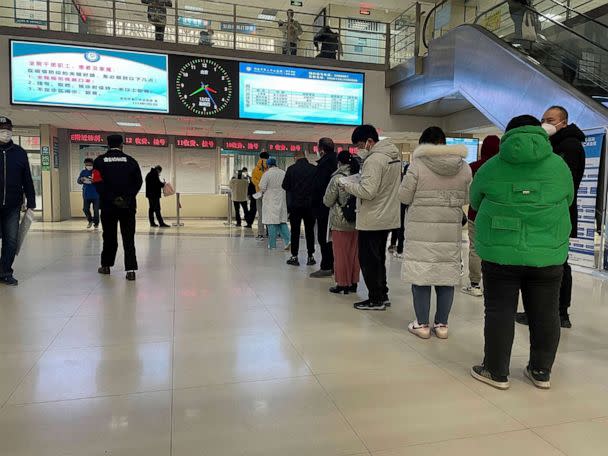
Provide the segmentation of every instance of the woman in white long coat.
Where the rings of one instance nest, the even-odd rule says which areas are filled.
[[[268,249],[276,249],[276,244],[277,234],[280,234],[286,246],[289,246],[290,234],[287,224],[288,215],[287,211],[286,194],[282,187],[285,172],[277,167],[276,159],[270,157],[267,162],[268,169],[264,174],[260,182],[260,190],[263,194],[262,215],[263,220],[268,229]]]

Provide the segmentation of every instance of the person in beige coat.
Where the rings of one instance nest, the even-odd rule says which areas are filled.
[[[388,235],[394,229],[400,227],[400,205],[398,197],[398,191],[401,179],[401,160],[399,151],[390,139],[380,140],[376,129],[370,125],[361,125],[354,130],[351,137],[352,143],[358,147],[359,151],[358,155],[363,161],[360,178],[346,181],[342,185],[346,192],[357,197],[357,208],[356,227],[359,232],[358,240],[360,267],[369,292],[369,299],[353,304],[357,310],[384,310],[390,305],[385,267]]]
[[[431,287],[434,286],[437,296],[437,310],[434,321],[433,330],[438,337],[444,339],[448,337],[448,319],[454,296],[454,286],[460,282],[461,262],[463,206],[468,202],[468,193],[471,180],[471,170],[465,159],[467,155],[466,147],[459,145],[447,146],[445,135],[439,127],[431,127],[424,131],[420,139],[420,146],[413,152],[413,159],[399,191],[399,197],[402,203],[409,205],[406,229],[406,241],[402,271],[402,279],[411,283],[415,310],[417,320],[409,324],[408,330],[419,337],[427,339],[432,335],[429,319],[431,295]]]

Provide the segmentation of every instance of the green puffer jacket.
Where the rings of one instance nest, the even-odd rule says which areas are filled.
[[[477,210],[475,246],[478,254],[483,260],[505,265],[515,265],[541,267],[563,264],[567,260],[571,226],[569,214],[569,207],[575,197],[572,175],[563,159],[553,152],[546,133],[541,127],[525,126],[508,131],[502,138],[499,154],[484,164],[476,174],[470,189],[470,200],[472,208]]]

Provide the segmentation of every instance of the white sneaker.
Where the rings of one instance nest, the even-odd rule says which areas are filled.
[[[470,286],[463,287],[462,290],[463,293],[476,297],[482,297],[483,293],[480,287],[478,286],[474,286],[468,285]]]
[[[285,245],[284,250],[285,251],[289,251],[291,247],[291,246],[290,242],[289,244]]]
[[[420,325],[417,320],[412,322],[408,326],[408,331],[413,334],[423,339],[429,339],[431,336],[431,330],[429,325]]]
[[[438,338],[441,339],[447,339],[448,337],[448,325],[442,324],[434,324],[433,329],[433,331]]]
[[[393,254],[393,257],[398,260],[402,260],[404,258],[404,254],[402,253],[397,253],[396,250]]]

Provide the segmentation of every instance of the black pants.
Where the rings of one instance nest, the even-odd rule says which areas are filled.
[[[119,222],[124,252],[125,270],[130,271],[138,270],[135,245],[136,211],[134,208],[122,209],[112,207],[102,208],[101,215],[101,220],[103,231],[103,247],[101,255],[101,266],[110,267],[114,267],[118,246],[118,241],[117,237],[118,226]]]
[[[568,317],[569,312],[569,308],[571,304],[572,286],[572,271],[570,266],[567,261],[563,266],[563,275],[560,289],[559,302],[559,310],[560,316],[564,317]]]
[[[369,291],[369,299],[374,303],[380,303],[388,294],[389,290],[387,286],[386,265],[386,244],[390,230],[382,230],[380,231],[359,231],[358,243],[359,249],[359,257],[360,265],[364,280]]]
[[[407,206],[401,203],[400,207],[400,211],[401,223],[399,228],[392,230],[391,235],[391,239],[390,244],[393,246],[397,246],[397,253],[403,253],[405,234],[405,215]]]
[[[249,211],[246,217],[246,221],[248,226],[252,226],[256,216],[257,212],[257,206],[256,201],[254,198],[250,198],[249,205]]]
[[[292,208],[290,212],[291,244],[291,252],[292,256],[298,256],[301,232],[301,224],[304,222],[307,251],[308,255],[311,256],[315,253],[315,234],[314,230],[315,226],[315,218],[311,208]]]
[[[93,223],[96,227],[99,223],[99,213],[100,203],[99,199],[90,199],[84,198],[83,211],[89,223]],[[93,206],[93,215],[91,212],[91,206]]]
[[[558,308],[560,286],[563,272],[563,266],[535,267],[498,265],[494,263],[483,261],[482,266],[484,289],[485,313],[485,353],[484,364],[491,373],[498,376],[509,376],[509,366],[514,335],[515,315],[521,290],[524,308],[528,316],[530,336],[530,354],[529,363],[532,368],[550,371],[554,362],[560,338],[560,322]]]
[[[159,225],[164,225],[165,223],[161,213],[161,209],[160,198],[148,198],[149,204],[149,213],[148,211],[150,225],[155,225],[155,215]]]
[[[322,206],[324,207],[315,209],[315,216],[317,227],[317,240],[320,247],[322,257],[320,267],[321,270],[334,270],[334,260],[332,243],[328,241],[329,208]]]
[[[283,54],[286,55],[297,55],[298,46],[298,42],[288,42],[283,48]]]
[[[248,220],[249,220],[248,214],[249,212],[248,208],[247,203],[246,201],[236,202],[238,201],[233,201],[235,212],[236,224],[240,226],[242,224],[242,220],[240,212],[240,208],[242,207],[246,223],[249,224]]]
[[[155,40],[158,41],[164,41],[165,27],[165,25],[155,25]]]
[[[9,208],[0,208],[0,234],[1,242],[0,265],[0,277],[12,276],[13,272],[12,267],[15,259],[18,243],[18,236],[20,220],[20,206]]]

